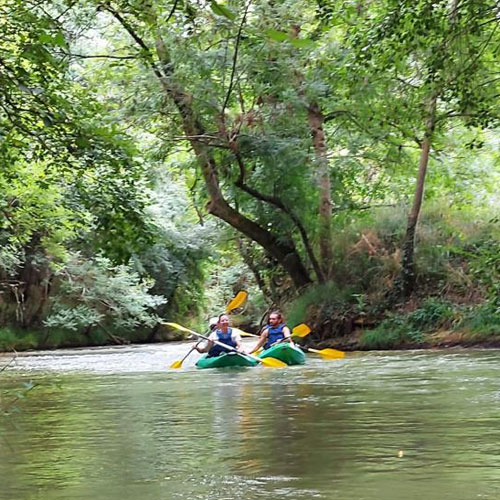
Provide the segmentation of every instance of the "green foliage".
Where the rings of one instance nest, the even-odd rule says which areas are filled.
[[[500,308],[494,303],[487,301],[481,304],[468,306],[458,305],[446,300],[430,298],[425,300],[419,308],[409,314],[399,313],[391,314],[374,329],[363,332],[360,343],[363,348],[370,349],[385,349],[419,345],[435,342],[430,335],[441,330],[449,332],[448,336],[453,339],[453,331],[462,336],[463,342],[497,341],[500,336]],[[443,339],[446,341],[446,334]]]
[[[434,331],[441,328],[450,327],[457,318],[457,311],[452,303],[434,298],[429,298],[422,303],[421,307],[408,314],[395,313],[391,315],[380,323],[375,329],[364,332],[360,341],[361,346],[368,349],[385,349],[410,345],[418,345],[425,342],[425,333]]]
[[[293,326],[305,321],[313,315],[315,310],[320,309],[323,316],[333,318],[340,320],[344,317],[346,317],[356,309],[359,302],[359,296],[355,294],[354,290],[349,287],[339,288],[333,281],[323,285],[315,285],[310,287],[287,307],[287,322]]]
[[[490,300],[494,304],[500,308],[500,222],[498,218],[492,220],[491,231],[486,235],[482,241],[476,241],[472,243],[471,247],[467,248],[470,259],[470,271],[476,282],[487,288]]]
[[[404,323],[399,325],[395,325],[393,321],[388,324],[382,324],[375,329],[363,333],[363,334],[360,340],[360,347],[367,349],[387,349],[400,348],[406,345],[416,343],[418,344],[422,339],[422,335],[420,331],[414,331],[408,328]]]
[[[0,351],[6,351],[21,350],[34,349],[40,346],[35,334],[18,329],[3,327],[0,330]]]
[[[86,345],[83,336],[73,331],[60,328],[47,328],[46,332],[43,339],[43,343],[42,347],[46,349],[50,349],[62,347],[70,347],[74,345]]]
[[[463,331],[467,334],[467,338],[474,341],[489,340],[497,340],[500,336],[500,307],[497,301],[491,301],[480,305],[479,307],[470,307],[459,326],[459,330]]]
[[[159,320],[154,313],[154,309],[165,302],[164,297],[148,294],[148,290],[154,285],[151,280],[142,279],[128,267],[124,265],[114,266],[109,259],[101,257],[85,260],[76,254],[71,261],[58,271],[60,282],[58,293],[54,296],[52,310],[44,323],[47,328],[56,328],[80,332],[84,329],[89,329],[96,326],[103,328],[108,327],[114,330],[133,330],[142,325],[152,326]]]
[[[14,348],[17,339],[15,333],[9,328],[0,328],[0,349],[4,351],[12,350]]]
[[[14,275],[22,262],[22,258],[20,250],[14,245],[10,244],[4,244],[0,249],[0,270],[8,276]]]

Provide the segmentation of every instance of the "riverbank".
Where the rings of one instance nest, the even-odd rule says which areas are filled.
[[[53,350],[63,348],[72,348],[125,345],[156,343],[185,340],[183,334],[159,326],[153,330],[144,330],[113,332],[96,329],[85,334],[59,329],[32,329],[28,330],[12,327],[0,327],[0,352],[39,350]]]
[[[361,351],[424,349],[432,349],[454,347],[469,347],[500,348],[500,315],[495,324],[489,324],[489,333],[466,330],[439,329],[423,332],[409,331],[395,328],[391,329],[382,323],[375,329],[356,328],[351,334],[322,339],[313,332],[309,338],[305,338],[301,343],[306,346],[316,348],[333,348],[347,352]],[[183,335],[166,330],[156,336],[154,340],[147,340],[145,335],[126,334],[112,337],[96,336],[89,338],[84,338],[72,336],[54,335],[48,335],[44,332],[16,332],[4,328],[0,330],[0,352],[43,350],[53,350],[65,348],[78,348],[104,346],[133,345],[149,343],[154,344],[165,343],[186,340]]]
[[[359,330],[348,336],[331,339],[314,344],[320,349],[329,348],[333,348],[347,352],[362,351],[391,350],[435,349],[461,347],[466,348],[470,347],[493,348],[500,348],[500,328],[497,334],[493,334],[487,338],[480,338],[467,332],[460,332],[444,330],[429,333],[425,335],[422,341],[418,342],[414,342],[402,340],[398,341],[387,341],[384,345],[370,346],[363,339],[366,332]],[[389,340],[393,336],[388,332]]]
[[[351,318],[346,313],[340,323],[336,317],[328,319],[335,325],[330,329],[342,333],[335,335],[328,335],[317,340],[321,347],[331,347],[348,351],[358,351],[399,349],[438,348],[458,346],[468,347],[472,346],[493,347],[500,347],[500,309],[496,300],[488,300],[478,304],[455,303],[445,299],[430,297],[417,302],[409,303],[394,311],[387,311],[376,318],[367,316]],[[313,336],[307,341],[314,341]]]

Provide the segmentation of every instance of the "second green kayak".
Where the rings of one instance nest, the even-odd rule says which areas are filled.
[[[299,348],[288,343],[279,343],[263,351],[259,356],[261,358],[272,357],[284,362],[289,365],[296,365],[305,363],[305,355],[303,351]]]
[[[196,367],[201,368],[210,368],[237,367],[251,367],[257,365],[259,362],[249,357],[231,352],[230,353],[226,353],[216,357],[209,357],[206,355],[200,358],[196,363]]]

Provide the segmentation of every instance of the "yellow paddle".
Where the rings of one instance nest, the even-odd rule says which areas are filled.
[[[306,352],[310,352],[318,354],[327,359],[340,359],[345,357],[345,353],[341,351],[329,348],[323,349],[320,350],[301,346],[298,347]],[[297,336],[302,338],[308,335],[311,331],[309,327],[306,324],[302,323],[292,329],[292,336]],[[239,330],[240,336],[258,337],[260,336]]]
[[[182,331],[184,331],[203,339],[207,340],[228,350],[234,352],[239,355],[243,357],[248,357],[257,361],[262,364],[266,366],[273,367],[285,367],[289,365],[277,359],[270,357],[262,359],[255,356],[249,354],[245,354],[238,352],[236,348],[227,345],[218,341],[209,339],[209,337],[205,336],[194,331],[175,323],[167,322],[164,325],[172,327]]]
[[[300,346],[300,348],[307,352],[310,352],[318,354],[327,359],[340,359],[345,357],[345,353],[341,351],[329,348],[319,350],[311,348]]]
[[[244,291],[241,291],[237,293],[237,294],[230,302],[227,306],[226,309],[226,313],[228,313],[232,311],[241,307],[246,301],[248,297],[248,292]]]
[[[181,360],[177,360],[172,363],[169,367],[169,368],[174,369],[180,369],[182,366],[182,364],[193,351],[200,342],[201,344],[201,341],[200,341],[196,344],[195,344]]]
[[[242,291],[238,292],[234,298],[230,301],[226,308],[226,313],[229,313],[234,310],[242,306],[246,301],[248,297],[248,292],[242,290]],[[172,363],[169,368],[174,369],[180,369],[183,363],[201,341],[194,345],[190,350],[181,360],[177,360]]]
[[[302,338],[308,335],[311,331],[311,329],[305,323],[301,323],[293,328],[291,332],[292,336],[296,336]]]

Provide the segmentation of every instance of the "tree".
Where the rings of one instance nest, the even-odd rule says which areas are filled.
[[[393,128],[404,141],[414,141],[420,149],[420,159],[412,207],[409,213],[405,237],[402,244],[402,269],[396,292],[406,297],[413,291],[416,274],[414,260],[416,228],[421,208],[428,165],[433,148],[439,147],[440,139],[459,120],[467,126],[487,128],[497,124],[500,116],[498,78],[496,78],[495,51],[499,41],[498,26],[498,6],[496,2],[477,0],[457,2],[421,0],[408,2],[389,0],[372,9],[351,31],[356,57],[353,75],[369,100],[363,104],[371,108],[368,118]],[[390,100],[382,100],[372,92],[374,88],[386,93]]]
[[[211,135],[205,129],[203,117],[198,110],[199,104],[195,95],[178,80],[177,69],[180,61],[173,58],[169,44],[165,40],[165,35],[169,36],[168,25],[172,15],[165,20],[158,15],[163,6],[159,4],[150,5],[147,9],[134,9],[132,5],[109,2],[103,2],[100,9],[110,13],[129,35],[143,56],[143,61],[157,78],[162,90],[175,106],[185,138],[189,141],[201,170],[209,200],[207,207],[208,212],[220,218],[251,239],[264,247],[273,258],[286,269],[296,287],[307,285],[311,280],[292,239],[279,237],[246,216],[228,202],[220,186],[219,168],[213,148],[203,140]],[[211,118],[222,125],[226,105],[225,101],[220,108],[211,110]],[[231,149],[230,136],[220,136],[223,148]],[[247,14],[243,13],[242,25]],[[183,13],[177,13],[182,19]]]

